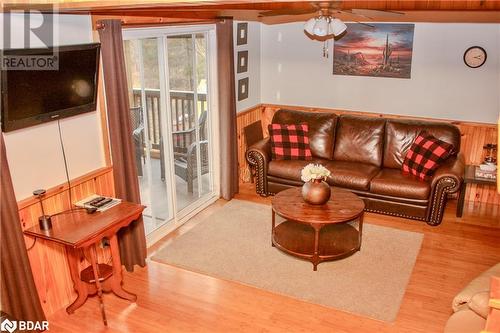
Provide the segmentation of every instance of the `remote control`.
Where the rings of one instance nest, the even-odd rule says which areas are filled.
[[[101,201],[94,205],[94,207],[98,207],[99,208],[109,203],[114,200],[112,198],[108,198],[106,199],[105,197],[105,199]]]
[[[87,204],[91,206],[97,207],[97,203],[98,204],[107,198],[103,197],[99,197],[97,198],[96,198],[88,202]]]

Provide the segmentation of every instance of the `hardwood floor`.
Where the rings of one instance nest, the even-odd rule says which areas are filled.
[[[146,268],[138,269],[133,273],[125,273],[124,284],[126,289],[139,295],[137,303],[130,303],[111,294],[104,297],[109,326],[107,329],[103,326],[96,297],[90,298],[84,306],[71,315],[62,310],[49,317],[49,332],[258,332],[441,332],[447,319],[451,313],[451,300],[470,280],[500,260],[500,213],[498,207],[466,206],[462,220],[455,217],[455,205],[453,200],[448,206],[443,223],[437,227],[431,227],[421,222],[367,213],[364,222],[423,233],[424,239],[397,318],[394,323],[382,322],[317,305],[308,303],[233,282],[218,279],[150,261]],[[150,254],[189,230],[225,204],[224,200],[219,200],[183,226],[149,249]],[[262,198],[256,195],[251,184],[243,184],[237,199],[253,201],[270,204],[270,198]]]

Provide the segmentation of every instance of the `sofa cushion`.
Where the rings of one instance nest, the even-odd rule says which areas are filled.
[[[426,181],[421,181],[414,176],[402,174],[401,170],[384,168],[370,181],[370,192],[378,194],[396,197],[401,197],[424,200],[429,199],[430,189],[430,182]]]
[[[453,145],[438,139],[424,131],[417,136],[417,137],[407,153],[402,168],[403,172],[417,177],[422,180],[428,179],[435,171],[450,155],[454,148]]]
[[[312,158],[309,142],[308,133],[308,125],[306,124],[289,125],[283,124],[272,124],[268,125],[272,151],[272,159],[281,160],[311,160]]]
[[[451,155],[457,154],[460,148],[460,130],[454,125],[442,122],[433,122],[398,119],[387,119],[385,133],[385,140],[383,166],[389,168],[393,168],[397,169],[401,168],[402,164],[407,153],[419,133],[424,130],[438,139],[452,144],[455,148]]]
[[[318,158],[331,159],[333,158],[335,131],[338,116],[333,113],[305,112],[281,109],[274,114],[272,123],[285,124],[292,124],[307,123],[309,128],[309,136],[310,148],[313,156]]]
[[[379,172],[379,168],[371,165],[350,162],[336,161],[332,161],[321,159],[316,159],[311,161],[295,160],[274,160],[269,163],[268,168],[268,175],[272,176],[301,182],[301,169],[310,163],[321,164],[331,171],[331,174],[327,181],[331,186],[337,186],[357,190],[368,190],[369,188],[370,180]]]
[[[332,161],[324,164],[331,172],[331,174],[327,181],[330,185],[356,190],[360,190],[364,191],[369,189],[370,180],[381,170],[377,167],[369,164],[365,164],[354,162],[336,161]]]
[[[272,160],[268,165],[268,175],[269,175],[281,178],[293,180],[301,182],[301,172],[302,168],[311,163],[317,163],[325,165],[326,160],[323,161],[319,160]]]
[[[334,156],[334,160],[339,161],[356,162],[373,165],[379,167],[381,166],[383,153],[384,139],[385,119],[370,117],[348,116],[340,116],[337,128]]]

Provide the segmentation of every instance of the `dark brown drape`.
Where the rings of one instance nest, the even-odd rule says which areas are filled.
[[[237,142],[236,106],[235,93],[234,52],[233,35],[233,20],[225,18],[216,24],[217,47],[218,83],[218,93],[220,144],[221,195],[224,199],[229,200],[238,192],[239,177],[238,173]]]
[[[10,315],[13,319],[18,320],[43,321],[45,318],[34,281],[21,228],[18,212],[18,207],[14,192],[4,144],[3,134],[0,133],[1,157],[0,156],[1,168],[0,208],[1,214],[1,249],[1,307],[2,311]]]
[[[131,202],[140,203],[140,193],[134,153],[126,71],[122,37],[121,20],[101,20],[99,24],[99,36],[100,36],[107,110],[115,189],[115,195],[119,198]],[[119,238],[121,261],[128,271],[132,271],[135,264],[145,267],[145,259],[147,255],[145,233],[142,218],[119,231]]]

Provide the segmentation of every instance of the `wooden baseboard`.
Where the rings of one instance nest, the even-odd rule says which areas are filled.
[[[261,119],[264,135],[267,136],[267,125],[271,123],[272,117],[277,110],[282,108],[298,110],[308,112],[332,112],[338,114],[347,114],[377,117],[398,118],[439,121],[451,123],[459,127],[462,135],[461,146],[461,151],[466,158],[466,164],[480,164],[483,159],[483,148],[484,144],[498,142],[498,124],[471,122],[419,117],[400,115],[384,114],[367,112],[311,107],[286,105],[264,104],[259,104],[238,114],[237,121],[238,145],[238,154],[240,182],[250,182],[250,172],[245,158],[246,144],[244,141],[243,128],[248,125]],[[494,186],[482,185],[473,185],[467,187],[466,200],[470,201],[500,205],[500,195]]]

